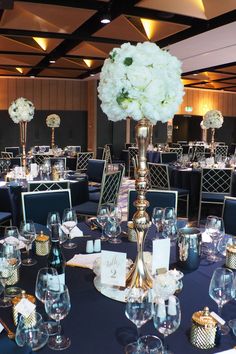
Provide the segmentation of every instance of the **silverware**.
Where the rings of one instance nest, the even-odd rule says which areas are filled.
[[[5,322],[0,318],[0,322],[6,331],[7,333],[8,338],[10,339],[14,339],[15,337],[15,333],[9,329],[9,328]]]

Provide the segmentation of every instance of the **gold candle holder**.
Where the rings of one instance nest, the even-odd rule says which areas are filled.
[[[17,326],[19,321],[20,313],[17,311],[16,306],[23,298],[25,298],[34,304],[36,302],[36,298],[32,295],[26,294],[27,293],[23,290],[22,289],[21,295],[17,296],[16,297],[12,299],[13,309],[13,319],[15,326]],[[36,310],[34,310],[26,319],[25,317],[25,322],[26,326],[31,326],[35,324],[36,320]]]
[[[49,254],[50,246],[49,240],[49,236],[43,234],[42,230],[40,234],[40,235],[37,236],[35,240],[36,254],[36,255],[41,256],[45,256]]]
[[[217,329],[217,322],[214,318],[210,316],[209,309],[210,308],[206,307],[201,311],[195,312],[192,317],[192,324],[190,338],[191,343],[195,346],[201,349],[209,349],[214,347],[215,345],[215,340]]]
[[[225,262],[226,267],[231,269],[234,270],[236,269],[236,244],[232,244],[234,245],[228,245],[226,248],[226,264]]]

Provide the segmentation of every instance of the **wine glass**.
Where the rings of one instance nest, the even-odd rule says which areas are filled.
[[[119,222],[117,219],[113,217],[109,217],[105,225],[105,233],[108,237],[109,238],[108,242],[114,244],[118,244],[122,242],[118,237],[120,235],[121,231],[121,227]]]
[[[99,224],[100,224],[102,228],[102,232],[101,237],[100,236],[101,241],[107,241],[108,238],[104,235],[104,228],[109,216],[109,209],[107,205],[102,205],[98,211],[97,216],[97,220]]]
[[[36,231],[34,223],[32,220],[25,220],[27,221],[22,221],[20,225],[20,232],[21,238],[25,245],[27,254],[27,258],[22,260],[22,265],[27,266],[32,266],[36,264],[38,262],[35,260],[36,259],[30,258],[29,254],[31,247],[32,244],[35,239],[36,235]]]
[[[155,238],[158,238],[158,233],[162,230],[163,224],[163,219],[164,209],[160,207],[156,207],[153,209],[152,218],[152,222],[155,226],[156,227]]]
[[[49,211],[47,218],[47,227],[51,232],[51,225],[54,224],[61,224],[61,219],[59,213],[60,212],[54,211],[50,212]]]
[[[120,206],[116,205],[110,205],[109,210],[110,216],[116,219],[119,223],[120,224],[122,220],[122,208]]]
[[[171,207],[167,207],[164,209],[163,216],[163,231],[162,235],[171,239],[171,240],[175,240],[177,237],[177,219],[175,209]]]
[[[136,325],[137,329],[137,336],[139,339],[140,335],[140,330],[142,326],[152,318],[152,304],[149,291],[141,288],[137,288],[133,287],[129,292],[126,299],[126,304],[125,313],[127,318]]]
[[[6,228],[5,226],[4,238],[4,242],[10,244],[18,246],[19,244],[19,231],[17,227],[15,226],[7,226]]]
[[[6,280],[6,285],[13,285],[17,283],[19,279],[19,268],[21,264],[21,253],[17,246],[12,244],[4,243],[2,247],[3,254],[8,258],[9,262],[12,266],[13,268],[13,272],[10,278]],[[5,294],[9,297],[14,297],[20,294],[22,289],[16,286],[10,286],[6,288]]]
[[[211,237],[212,241],[213,249],[212,253],[209,254],[207,258],[209,261],[214,262],[220,261],[222,259],[218,256],[217,255],[217,245],[219,240],[222,236],[224,227],[223,219],[216,216],[215,216],[209,215],[211,216],[208,216],[206,221],[205,228],[206,233]]]
[[[72,208],[68,208],[64,210],[62,220],[62,227],[64,232],[68,234],[69,241],[64,244],[63,245],[64,248],[69,249],[73,249],[77,247],[76,243],[72,242],[71,241],[71,233],[72,229],[76,227],[77,223],[77,218],[75,210],[71,209]]]
[[[234,274],[232,270],[225,268],[218,267],[220,268],[216,268],[212,276],[209,288],[209,294],[212,299],[217,303],[219,316],[221,316],[222,309],[224,305],[228,302],[233,299],[235,290],[234,287],[235,287],[234,280]],[[225,335],[229,333],[229,327],[226,325],[221,325],[221,335]]]
[[[0,307],[9,307],[13,304],[12,303],[7,296],[6,298],[6,294],[5,290],[7,281],[12,275],[14,270],[14,266],[12,265],[9,257],[5,254],[4,250],[1,250],[0,253],[0,283],[2,284],[3,290],[3,297],[0,301]]]
[[[22,314],[19,320],[16,332],[15,340],[18,346],[22,347],[26,345],[30,347],[32,351],[36,351],[43,347],[47,343],[48,339],[48,334],[47,329],[43,322],[41,314],[37,312],[36,312],[34,317],[34,321],[26,321],[24,316]]]
[[[153,320],[154,326],[158,331],[159,333],[163,334],[164,339],[163,340],[164,350],[164,354],[171,354],[172,352],[168,350],[166,342],[166,338],[171,334],[177,330],[180,324],[181,320],[181,315],[180,304],[178,298],[172,295],[166,300],[159,298],[155,304],[154,302],[154,307]]]
[[[69,338],[61,334],[61,330],[60,321],[65,318],[68,314],[70,310],[71,306],[69,293],[68,289],[66,285],[61,285],[59,291],[51,290],[47,290],[45,300],[45,305],[46,313],[53,319],[57,322],[58,326],[58,334],[49,338],[48,344],[49,348],[56,350],[60,350],[67,349],[71,343]]]
[[[140,350],[140,354],[142,353],[145,354],[163,354],[163,345],[161,340],[159,337],[152,335],[146,335],[141,337],[140,337],[138,341],[138,349]]]
[[[60,283],[57,271],[53,268],[48,267],[44,268],[41,268],[38,272],[36,280],[35,289],[35,294],[38,300],[42,302],[43,303],[45,303],[46,293],[48,290],[52,290],[59,291],[60,287]],[[53,335],[59,332],[58,331],[58,330],[56,322],[52,321],[48,321],[44,323],[46,324],[49,335]]]

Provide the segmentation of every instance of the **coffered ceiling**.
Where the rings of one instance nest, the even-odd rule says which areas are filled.
[[[8,8],[11,1],[0,1],[0,45],[0,76],[69,78],[84,80],[99,73],[104,60],[111,49],[128,41],[135,43],[149,40],[155,42],[162,48],[166,48],[183,62],[183,79],[186,86],[191,87],[232,91],[236,92],[236,64],[235,60],[236,46],[236,0],[110,0],[38,0],[12,1],[12,8]],[[111,22],[105,25],[100,22],[102,17],[108,14],[111,18]]]

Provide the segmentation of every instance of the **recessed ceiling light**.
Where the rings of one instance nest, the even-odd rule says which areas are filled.
[[[95,74],[91,73],[90,76],[95,76]]]
[[[35,78],[35,76],[33,75],[31,75],[30,78]]]
[[[111,18],[110,14],[103,14],[101,18],[100,22],[104,24],[107,24],[111,22]]]
[[[53,60],[49,60],[50,65],[51,64],[53,64],[57,61]]]
[[[197,76],[198,74],[199,73],[194,73],[193,76]]]

